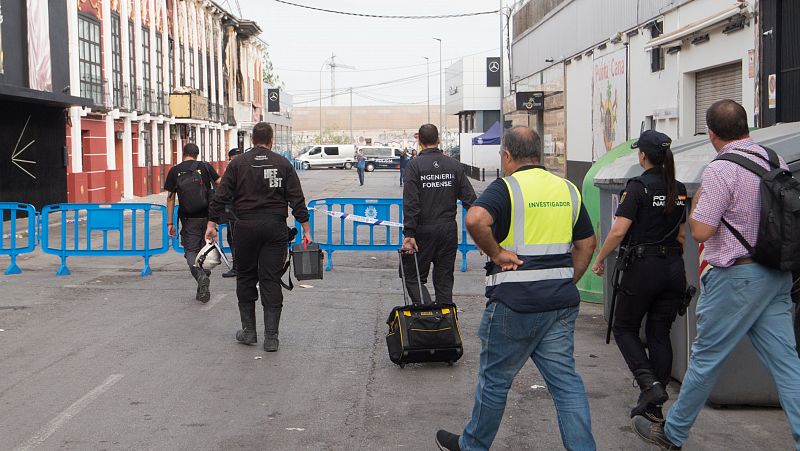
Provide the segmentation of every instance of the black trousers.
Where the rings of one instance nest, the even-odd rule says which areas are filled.
[[[200,250],[205,246],[205,235],[208,219],[206,218],[180,218],[181,224],[180,237],[182,245],[184,249],[184,255],[191,272],[194,275],[193,267]]]
[[[287,254],[288,233],[285,219],[275,215],[274,218],[254,220],[241,220],[236,221],[234,248],[237,264],[237,297],[239,303],[249,303],[254,302],[260,297],[256,286],[258,282],[261,292],[261,302],[264,307],[282,308],[283,296],[280,281]]]
[[[234,269],[236,268],[235,263],[234,237],[236,224],[236,220],[229,219],[227,223],[227,227],[226,232],[228,244],[231,249],[231,256],[233,261],[232,262]]]
[[[426,285],[429,272],[433,264],[433,281],[436,303],[452,303],[452,297],[454,281],[454,266],[458,248],[458,227],[456,222],[426,226],[422,226],[418,229],[415,237],[419,251],[417,255],[420,277],[422,285],[422,300],[420,296],[420,290],[413,255],[402,254],[402,262],[405,275],[406,290],[413,303],[419,304],[423,299],[425,303],[431,303],[431,297]]]
[[[633,262],[623,275],[619,294],[617,300],[613,328],[615,340],[627,364],[640,386],[649,385],[656,381],[666,386],[670,379],[673,358],[670,337],[671,326],[675,319],[686,285],[684,264],[681,256],[676,255],[667,257],[647,256]],[[640,337],[640,330],[645,314],[647,318],[645,326],[645,333],[647,341],[647,351]]]

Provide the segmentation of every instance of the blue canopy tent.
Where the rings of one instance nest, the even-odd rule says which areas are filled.
[[[472,145],[501,145],[501,140],[500,136],[501,134],[501,125],[499,121],[496,121],[487,132],[472,139]]]

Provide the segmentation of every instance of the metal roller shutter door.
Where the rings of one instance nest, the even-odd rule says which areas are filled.
[[[706,119],[706,111],[715,101],[726,99],[730,99],[740,103],[742,102],[742,62],[719,67],[712,69],[696,73],[696,125],[695,134],[707,134]]]

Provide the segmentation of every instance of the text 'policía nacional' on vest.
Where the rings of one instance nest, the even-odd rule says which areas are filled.
[[[453,186],[453,182],[456,178],[456,175],[453,173],[444,173],[442,174],[433,174],[423,175],[419,178],[421,179],[423,188],[444,188]]]

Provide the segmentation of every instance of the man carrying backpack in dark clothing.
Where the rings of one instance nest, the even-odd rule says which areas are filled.
[[[181,223],[180,239],[185,251],[184,255],[189,266],[191,274],[197,282],[196,300],[206,303],[210,300],[209,279],[210,271],[205,271],[195,266],[195,261],[199,252],[205,244],[205,232],[208,219],[208,207],[213,189],[220,177],[213,167],[206,162],[198,161],[199,149],[195,143],[187,143],[183,149],[183,161],[170,170],[165,181],[164,189],[168,192],[167,203],[168,231],[170,238],[175,237],[176,229],[173,222],[176,193],[178,198],[180,207],[178,212]]]
[[[725,360],[746,334],[773,378],[797,448],[800,449],[800,362],[795,345],[791,297],[792,273],[783,266],[792,266],[797,254],[784,255],[782,243],[793,244],[793,236],[775,240],[761,220],[766,205],[770,224],[786,222],[785,208],[760,194],[768,184],[768,177],[761,177],[747,168],[766,170],[774,159],[775,168],[788,169],[784,161],[750,139],[746,110],[733,100],[722,100],[712,105],[707,112],[708,137],[719,155],[704,169],[701,186],[693,199],[693,209],[689,221],[694,241],[705,244],[706,259],[713,267],[701,278],[702,290],[696,309],[697,319],[697,335],[692,347],[692,355],[677,399],[670,409],[664,424],[652,423],[642,416],[633,417],[633,428],[641,438],[667,450],[680,449],[686,443],[690,430],[720,375]],[[780,191],[796,196],[796,185],[788,172],[779,171],[787,189]],[[778,241],[778,252],[760,253],[763,246]],[[781,257],[778,265],[768,261],[777,254]]]

